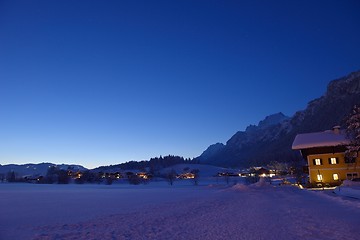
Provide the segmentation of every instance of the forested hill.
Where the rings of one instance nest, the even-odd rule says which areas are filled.
[[[190,163],[195,163],[190,159],[186,159],[180,156],[168,155],[168,156],[151,158],[150,160],[136,161],[130,161],[125,163],[117,164],[118,165],[103,166],[93,169],[95,171],[111,171],[116,169],[117,170],[129,170],[133,169],[142,170],[146,170],[152,172],[158,171],[162,169],[162,168],[166,168],[177,164]]]

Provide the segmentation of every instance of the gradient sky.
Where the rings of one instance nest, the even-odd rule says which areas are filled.
[[[171,154],[192,157],[200,155],[210,144],[227,141],[236,131],[243,130],[250,124],[256,124],[266,116],[278,112],[291,116],[297,111],[304,109],[309,101],[324,94],[328,82],[360,69],[360,1],[184,1],[88,1],[56,1],[0,0],[0,164],[38,162],[71,163],[80,164],[90,168],[133,160],[142,160],[161,155]]]

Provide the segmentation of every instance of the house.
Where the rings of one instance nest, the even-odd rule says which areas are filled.
[[[269,170],[262,167],[261,167],[257,169],[256,169],[255,173],[260,176],[265,177],[265,176],[269,176],[270,172]]]
[[[139,172],[135,174],[137,175],[136,176],[142,179],[151,179],[152,177],[153,176],[145,172]]]
[[[177,177],[177,178],[182,179],[193,179],[195,178],[195,174],[191,172],[187,172],[185,173],[179,174]]]
[[[329,186],[340,185],[343,180],[347,179],[351,180],[360,176],[360,165],[356,165],[360,157],[349,157],[345,156],[346,147],[350,142],[346,135],[344,130],[341,130],[339,126],[335,126],[332,130],[328,130],[323,132],[319,132],[300,134],[296,136],[292,145],[292,150],[300,150],[301,154],[305,160],[307,160],[309,171],[309,181],[312,186]]]

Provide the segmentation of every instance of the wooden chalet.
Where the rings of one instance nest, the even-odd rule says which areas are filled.
[[[360,176],[360,166],[356,164],[359,160],[359,157],[345,157],[346,146],[350,143],[346,136],[345,131],[341,130],[339,126],[335,126],[332,130],[328,130],[323,132],[319,132],[299,134],[295,137],[292,147],[293,150],[300,150],[301,154],[308,164],[309,170],[309,181],[312,186],[331,186],[340,185],[342,181],[346,179],[351,180]]]

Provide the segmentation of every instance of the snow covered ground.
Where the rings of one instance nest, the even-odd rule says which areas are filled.
[[[359,199],[360,202],[360,182],[356,182],[347,180],[345,180],[342,185],[337,187],[334,191],[337,195],[354,198]]]
[[[329,191],[308,191],[289,186],[272,186],[263,182],[248,186],[242,185],[227,186],[218,184],[194,186],[188,182],[176,182],[173,187],[164,182],[153,182],[147,185],[130,186],[126,184],[104,185],[46,185],[24,184],[0,184],[0,240],[15,239],[190,239],[332,239],[360,239],[360,200],[336,195]]]

